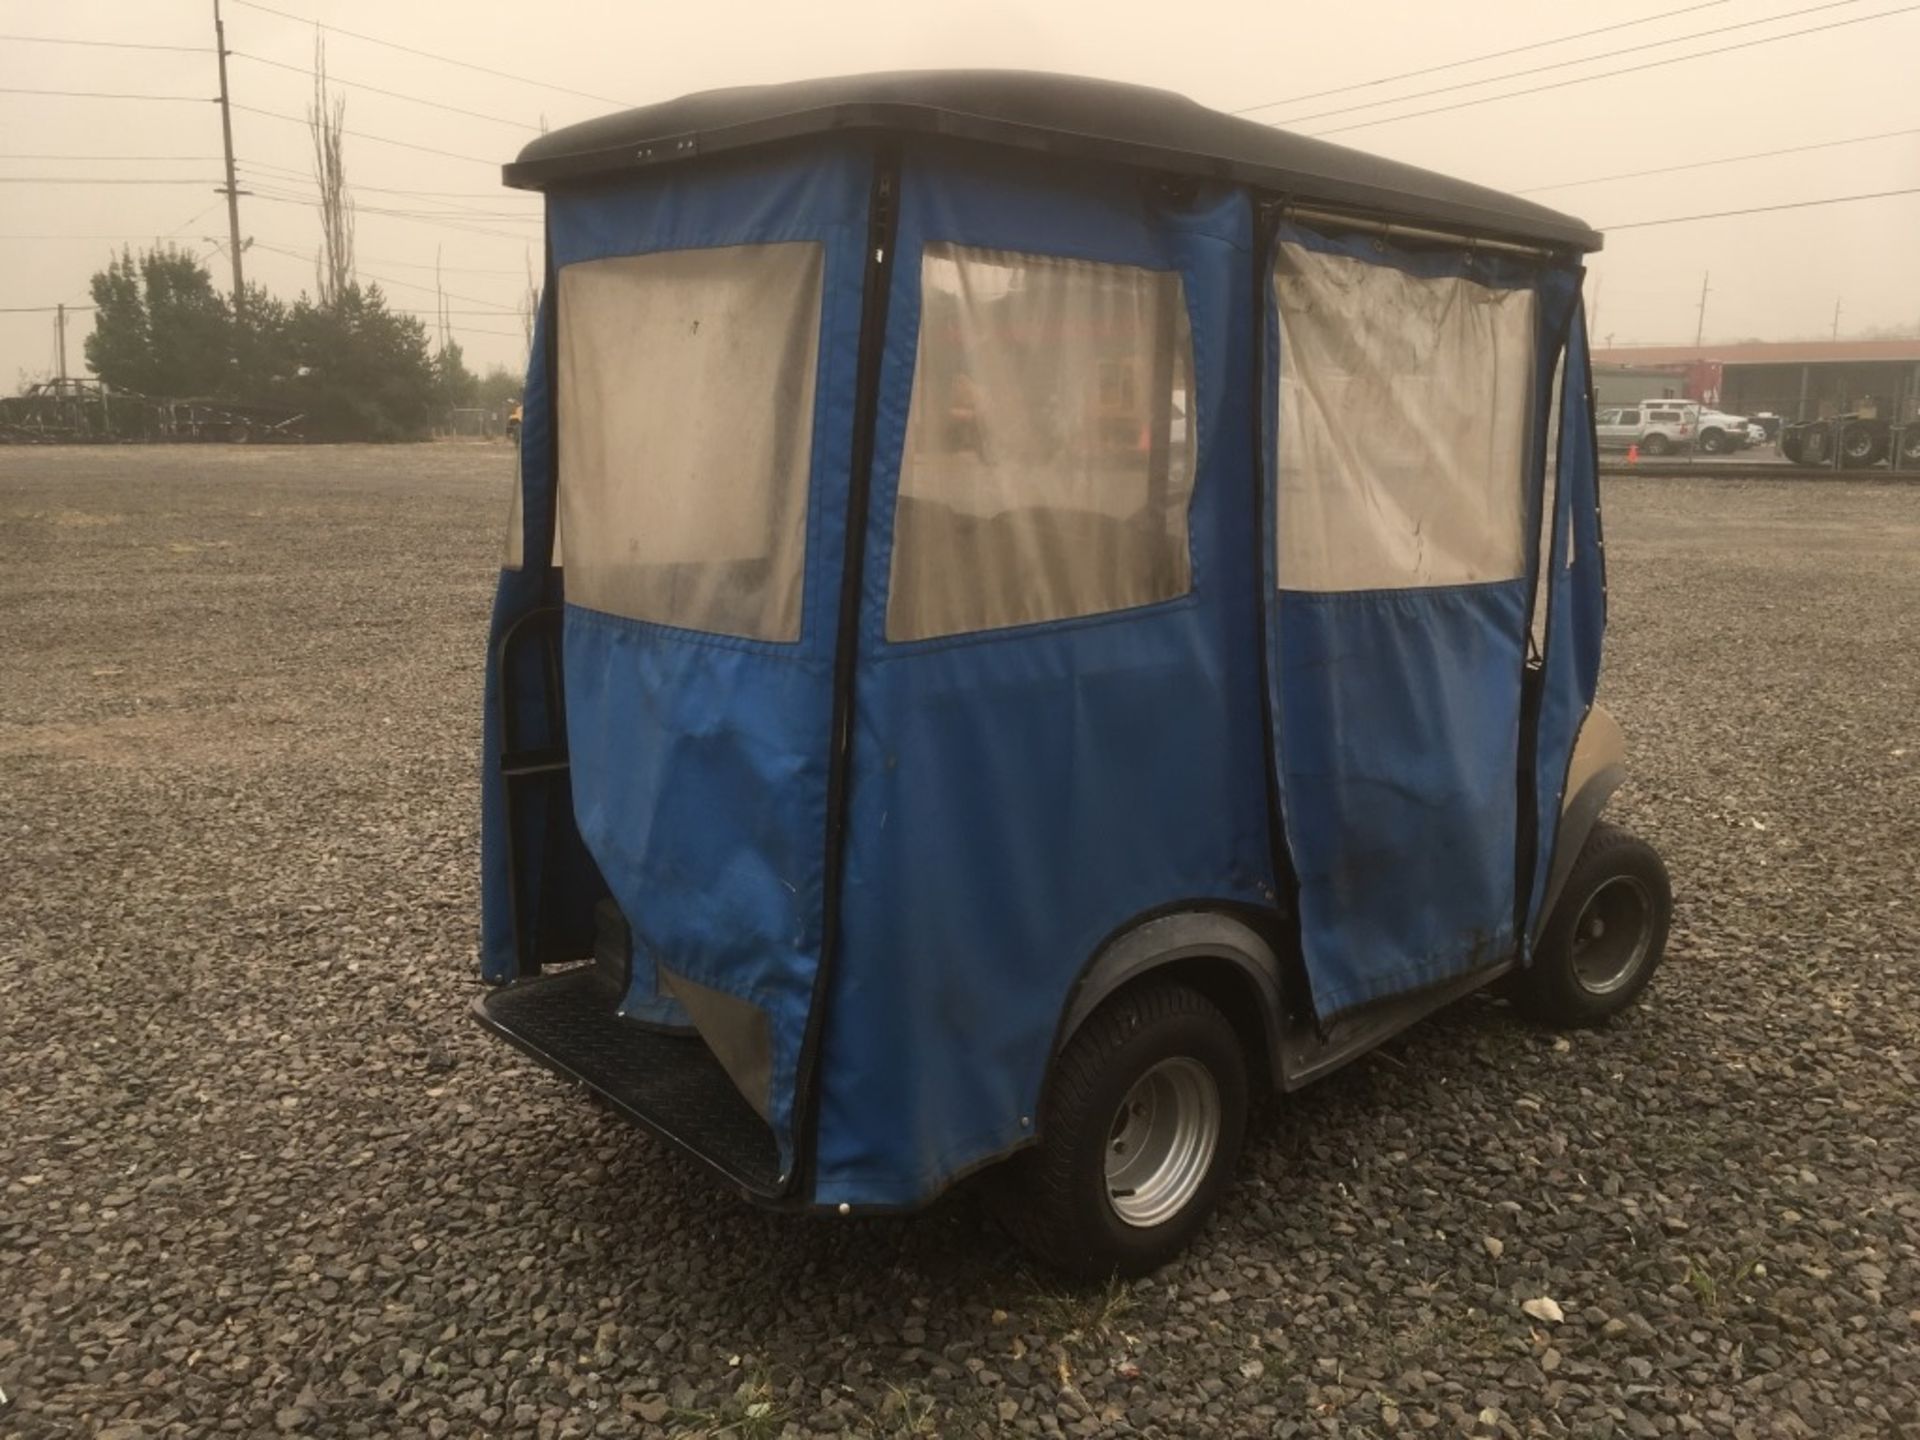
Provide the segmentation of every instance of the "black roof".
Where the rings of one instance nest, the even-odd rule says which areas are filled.
[[[1174,92],[1114,82],[1020,71],[919,71],[820,79],[703,92],[566,127],[532,141],[503,173],[508,186],[532,189],[831,131],[858,130],[941,135],[1172,172],[1237,180],[1301,201],[1559,248],[1597,250],[1602,237],[1574,217],[1483,187],[1206,108]]]

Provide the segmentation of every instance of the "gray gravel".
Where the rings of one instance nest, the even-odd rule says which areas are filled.
[[[1605,693],[1635,742],[1637,778],[1618,810],[1669,855],[1680,906],[1667,972],[1627,1022],[1563,1040],[1525,1028],[1491,1000],[1462,1005],[1265,1119],[1225,1213],[1189,1258],[1133,1287],[1074,1291],[1029,1272],[965,1193],[914,1220],[829,1222],[760,1215],[473,1027],[477,752],[483,633],[511,466],[499,447],[381,449],[0,451],[0,1166],[0,1433],[20,1436],[894,1434],[1920,1436],[1920,874],[1920,488],[1811,481],[1617,480],[1609,488],[1614,627]]]

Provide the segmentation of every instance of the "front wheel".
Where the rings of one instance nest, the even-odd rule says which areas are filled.
[[[1726,453],[1732,449],[1732,442],[1730,437],[1718,429],[1708,429],[1699,436],[1699,447],[1703,453],[1714,455]]]
[[[1246,1061],[1235,1027],[1204,995],[1179,983],[1146,981],[1113,997],[1088,1019],[1059,1058],[1042,1107],[1041,1143],[1004,1166],[993,1195],[1002,1223],[1029,1252],[1049,1266],[1086,1278],[1142,1274],[1166,1263],[1193,1239],[1230,1181],[1244,1136],[1250,1094]]]
[[[1594,1026],[1628,1009],[1648,985],[1663,956],[1670,926],[1672,905],[1670,880],[1662,858],[1650,845],[1625,830],[1597,822],[1577,858],[1536,948],[1532,964],[1515,978],[1513,997],[1521,1010],[1539,1021],[1566,1028]]]

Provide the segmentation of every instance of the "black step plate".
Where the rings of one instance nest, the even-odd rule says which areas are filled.
[[[549,1068],[592,1089],[627,1118],[681,1147],[757,1198],[774,1198],[784,1189],[776,1140],[770,1127],[751,1108],[707,1046],[696,1036],[668,1033],[624,1019],[615,1012],[613,989],[598,982],[593,965],[518,981],[482,996],[474,1005],[476,1018]]]

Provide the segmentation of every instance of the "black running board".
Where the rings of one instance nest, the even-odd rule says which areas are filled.
[[[601,982],[592,965],[520,980],[481,996],[472,1007],[479,1022],[561,1076],[592,1090],[624,1118],[672,1143],[757,1200],[779,1199],[787,1188],[774,1133],[746,1101],[706,1044],[695,1035],[667,1032],[619,1016],[615,991]]]

